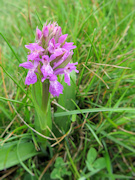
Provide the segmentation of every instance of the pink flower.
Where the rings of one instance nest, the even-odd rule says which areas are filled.
[[[76,47],[77,46],[73,45],[73,42],[67,43],[66,41],[65,44],[61,47],[69,51],[76,48]]]
[[[59,96],[61,93],[62,95],[63,87],[57,79],[57,75],[64,74],[65,78],[65,84],[66,82],[69,86],[70,84],[70,74],[73,70],[77,72],[78,73],[79,72],[76,68],[77,63],[70,63],[71,58],[72,60],[73,50],[77,47],[72,43],[74,42],[66,42],[66,41],[68,34],[62,34],[62,31],[60,26],[55,22],[47,24],[46,22],[43,27],[42,32],[37,26],[36,32],[36,36],[35,43],[30,43],[29,45],[25,45],[26,48],[30,50],[30,52],[27,57],[27,62],[18,65],[30,70],[28,72],[28,73],[26,77],[25,84],[29,85],[37,82],[37,77],[36,73],[38,73],[41,78],[42,82],[48,79],[50,83],[49,90],[50,93],[54,96]]]
[[[49,42],[48,46],[48,50],[50,53],[54,53],[54,51],[60,47],[60,43],[55,43],[55,39],[53,37]]]
[[[54,81],[50,81],[50,82],[49,92],[55,97],[56,96],[60,96],[58,95],[63,94],[62,90],[63,92],[63,86],[56,80]]]
[[[54,70],[54,74],[56,75],[60,74],[64,74],[65,79],[64,77],[65,84],[66,82],[70,87],[70,74],[73,70],[77,73],[79,73],[78,69],[77,71],[75,64],[76,65],[79,63],[77,62],[75,63],[69,63],[63,68],[58,69]]]
[[[24,46],[32,52],[27,56],[28,60],[37,60],[41,57],[39,56],[42,55],[44,50],[44,48],[40,46],[36,43],[31,43],[28,45],[26,45]]]
[[[25,80],[25,84],[28,85],[33,84],[37,82],[37,74],[36,76],[35,72],[39,63],[38,61],[34,61],[34,63],[33,63],[29,61],[24,63],[23,63],[18,66],[20,67],[21,66],[27,69],[29,69],[28,73]]]
[[[47,77],[49,77],[53,75],[53,70],[51,66],[50,67],[49,56],[48,55],[44,55],[43,57],[42,55],[42,60],[43,66],[41,67],[41,71],[43,75],[42,79],[42,83],[46,78],[47,80]]]

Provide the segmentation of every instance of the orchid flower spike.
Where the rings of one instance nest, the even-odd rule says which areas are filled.
[[[35,42],[28,45],[25,45],[26,48],[30,50],[30,51],[27,57],[27,62],[25,62],[19,65],[27,69],[29,69],[28,73],[26,77],[25,84],[29,85],[37,82],[37,73],[40,75],[42,83],[48,79],[49,81],[49,91],[54,97],[59,95],[62,94],[63,88],[62,84],[57,80],[57,76],[61,74],[64,74],[65,78],[65,83],[67,83],[70,87],[70,74],[73,70],[77,73],[79,72],[76,68],[77,62],[75,63],[70,63],[73,53],[73,49],[77,48],[76,47],[73,43],[74,42],[66,42],[66,41],[68,34],[64,34],[63,36],[61,28],[56,22],[51,23],[47,24],[46,22],[43,27],[42,31],[37,28],[36,31],[36,35]]]

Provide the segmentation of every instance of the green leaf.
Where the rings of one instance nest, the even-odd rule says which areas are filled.
[[[95,148],[90,148],[89,152],[88,150],[87,159],[88,163],[91,164],[94,162],[97,156],[97,152]]]
[[[73,114],[72,117],[71,121],[72,119],[72,122],[74,122],[76,121],[76,114]]]
[[[10,99],[3,97],[0,96],[0,100],[7,101],[15,103],[21,104],[25,106],[28,106],[33,107],[33,105],[24,103],[23,102],[11,99]]]
[[[102,158],[99,158],[94,162],[93,167],[96,169],[102,169],[106,167],[106,163],[105,158],[101,157]]]
[[[80,180],[86,180],[86,178],[85,177],[81,177],[81,178],[78,179]]]
[[[32,142],[30,142],[22,141],[19,145],[18,149],[17,150],[17,145],[19,141],[14,142],[16,143],[8,142],[10,143],[6,143],[1,147],[0,148],[0,170],[3,170],[7,168],[11,167],[20,163],[20,159],[19,161],[17,153],[18,151],[21,161],[24,161],[40,153],[36,152],[35,148]]]
[[[135,112],[135,108],[130,108],[126,107],[128,108],[123,107],[121,108],[100,108],[86,109],[75,110],[66,112],[56,112],[54,115],[54,117],[69,116],[67,115],[79,114],[91,112],[120,112],[124,111],[133,112],[134,113]]]
[[[60,180],[64,179],[62,177],[66,176],[64,175],[70,176],[71,174],[71,173],[69,170],[68,172],[65,166],[66,165],[62,158],[60,157],[59,156],[56,160],[54,167],[55,165],[55,167],[52,172],[51,174],[51,178],[54,179],[62,179]]]
[[[32,98],[35,109],[37,114],[37,118],[35,118],[35,126],[37,131],[38,129],[38,131],[46,136],[49,136],[50,132],[47,129],[47,125],[51,130],[52,123],[51,116],[51,112],[50,101],[48,101],[47,106],[47,110],[46,112],[43,108],[42,110],[42,97],[43,99],[42,94],[43,94],[42,89],[43,83],[42,83],[39,81],[36,82],[36,83],[32,85]]]
[[[55,165],[55,167],[59,167],[63,165],[64,165],[64,161],[63,160],[61,157],[58,157],[56,160],[54,167]]]
[[[90,150],[88,151],[86,163],[87,167],[89,171],[94,171],[93,164],[93,163],[95,160],[97,156],[97,152],[95,148],[90,148]]]
[[[86,165],[89,171],[94,171],[93,165],[91,164],[87,161],[86,160]]]
[[[34,176],[29,175],[31,174],[25,174],[23,178],[23,180],[36,180],[38,179]]]
[[[86,125],[93,135],[99,144],[101,147],[102,145],[98,137],[94,131],[90,126],[90,124],[86,124]]]
[[[58,100],[58,104],[67,110],[74,110],[75,108],[75,106],[73,102],[71,101],[74,100],[75,102],[76,90],[76,72],[74,71],[73,70],[70,74],[71,81],[70,79],[71,86],[69,86],[64,82],[64,78],[63,76],[62,84],[64,89],[63,90],[63,94],[60,95]],[[70,127],[71,120],[69,119],[72,117],[68,116],[61,116],[63,117],[58,117],[56,118],[55,116],[54,120],[58,127],[62,130],[64,130],[64,132],[68,131],[68,130]],[[57,107],[57,111],[55,112],[60,113],[64,112],[66,111],[59,107]],[[57,131],[56,132],[55,135],[58,134],[57,129],[54,128],[53,132]]]
[[[54,179],[61,179],[61,177],[60,172],[56,169],[54,169],[51,174],[51,178]]]

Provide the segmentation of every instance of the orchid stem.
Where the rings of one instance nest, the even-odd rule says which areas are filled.
[[[35,129],[42,134],[46,136],[49,136],[50,134],[50,132],[47,127],[50,127],[48,128],[52,129],[51,109],[50,101],[49,96],[49,81],[47,82],[43,82],[42,84],[39,82],[38,82],[34,84],[33,83],[32,90],[33,101],[35,108],[35,125]],[[42,149],[46,149],[46,139],[45,139],[42,137],[38,136],[39,141],[42,148]]]
[[[47,83],[43,82],[42,87],[42,111],[43,109],[44,113],[47,113],[48,102],[49,98],[49,83]]]

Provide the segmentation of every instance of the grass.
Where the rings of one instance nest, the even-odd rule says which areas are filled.
[[[74,51],[73,60],[74,62],[78,61],[79,74],[77,74],[76,101],[73,102],[77,109],[68,112],[54,113],[54,117],[58,117],[68,115],[72,115],[73,122],[71,130],[63,141],[53,147],[50,145],[56,142],[49,141],[50,147],[44,156],[36,155],[32,158],[31,157],[26,161],[22,162],[19,155],[20,165],[14,166],[0,172],[2,179],[50,179],[50,175],[54,168],[54,162],[58,156],[64,159],[66,169],[72,173],[64,177],[64,179],[86,179],[103,180],[107,179],[111,180],[116,179],[135,179],[135,173],[134,163],[135,153],[135,122],[135,98],[134,94],[135,80],[134,70],[135,68],[135,26],[134,22],[135,18],[135,10],[134,12],[135,0],[126,1],[106,0],[85,1],[79,0],[74,0],[63,1],[65,0],[48,1],[40,0],[37,4],[37,1],[24,0],[20,1],[12,0],[8,1],[0,0],[0,19],[1,23],[0,34],[0,64],[1,68],[0,93],[0,132],[1,136],[0,141],[2,145],[9,142],[13,145],[19,142],[23,139],[28,139],[32,141],[36,150],[39,148],[35,137],[35,133],[24,124],[16,113],[16,112],[33,128],[34,108],[30,96],[30,89],[24,85],[24,82],[27,71],[18,67],[20,63],[26,61],[27,51],[23,45],[34,42],[35,30],[37,26],[41,29],[43,23],[47,21],[57,21],[62,28],[63,32],[69,34],[68,41],[73,41],[77,47]],[[106,166],[103,169],[89,170],[86,163],[87,156],[90,148],[95,148],[97,152],[97,158],[104,157]],[[0,150],[4,146],[0,146]],[[34,174],[34,176],[29,175]]]

